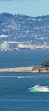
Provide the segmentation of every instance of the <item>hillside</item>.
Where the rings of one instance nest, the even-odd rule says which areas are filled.
[[[4,40],[16,41],[20,42],[24,42],[29,41],[34,44],[38,44],[41,43],[42,44],[46,42],[47,44],[49,40],[49,15],[45,16],[34,17],[24,16],[26,15],[21,15],[17,14],[19,15],[14,15],[7,13],[0,13],[0,40],[1,44]],[[3,37],[4,36],[6,37]]]

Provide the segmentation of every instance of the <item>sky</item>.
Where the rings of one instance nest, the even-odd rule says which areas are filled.
[[[0,13],[7,12],[13,14],[20,14],[23,15],[21,14],[34,17],[36,16],[49,15],[49,0],[0,0]]]

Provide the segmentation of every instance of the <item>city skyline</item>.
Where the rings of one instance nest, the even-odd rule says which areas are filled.
[[[49,15],[49,0],[45,1],[47,0],[26,0],[28,1],[24,0],[0,0],[0,13],[7,12],[7,13],[16,14],[21,14],[31,16],[33,17],[36,16]]]

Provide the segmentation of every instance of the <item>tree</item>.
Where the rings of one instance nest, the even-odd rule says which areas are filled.
[[[49,67],[49,60],[47,61],[45,61],[40,64],[42,67]]]

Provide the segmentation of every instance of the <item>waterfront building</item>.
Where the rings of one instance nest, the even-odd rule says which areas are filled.
[[[17,42],[13,41],[9,41],[9,47],[10,49],[14,49],[17,48],[18,44]]]
[[[6,50],[4,49],[9,49],[9,42],[7,41],[3,41],[5,42],[1,44],[1,49]]]

